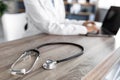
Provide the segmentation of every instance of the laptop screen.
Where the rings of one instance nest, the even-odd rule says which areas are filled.
[[[116,35],[120,27],[120,7],[112,6],[111,7],[108,11],[104,19],[102,27],[102,31],[104,34],[111,35]]]

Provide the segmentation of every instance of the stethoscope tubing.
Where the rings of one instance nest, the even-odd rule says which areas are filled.
[[[34,49],[38,49],[37,50],[39,49],[46,46],[53,45],[71,45],[77,47],[81,50],[81,52],[75,55],[59,60],[56,60],[57,64],[58,63],[70,60],[77,57],[81,56],[84,52],[84,47],[78,44],[73,43],[69,42],[54,42],[52,43],[46,43],[39,46]]]

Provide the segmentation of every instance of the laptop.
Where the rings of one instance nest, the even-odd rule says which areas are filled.
[[[106,37],[113,36],[117,34],[120,27],[120,7],[112,6],[111,6],[106,15],[103,21],[103,23],[99,31],[99,33],[95,34],[97,33],[89,33],[85,36],[93,36],[98,37],[96,36],[101,37]]]

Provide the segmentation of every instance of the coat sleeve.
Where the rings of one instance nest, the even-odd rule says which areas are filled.
[[[39,30],[43,31],[45,33],[59,35],[72,35],[85,34],[87,33],[87,29],[83,26],[81,25],[71,24],[63,21],[63,22],[56,21],[53,17],[53,19],[51,19],[45,10],[45,8],[43,4],[42,4],[40,0],[24,0],[25,5],[26,9],[26,12],[28,16],[29,21],[30,19],[30,24],[32,24]]]

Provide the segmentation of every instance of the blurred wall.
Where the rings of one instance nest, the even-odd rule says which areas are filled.
[[[7,12],[10,13],[16,13],[18,10],[17,1],[13,0],[15,1],[11,0],[8,0],[4,1],[5,5],[6,3],[8,7]]]
[[[4,0],[4,2],[8,5],[8,9],[7,12],[10,13],[15,13],[24,12],[25,10],[24,9],[24,5],[22,1],[18,0]],[[97,21],[102,22],[106,14],[107,10],[108,9],[102,8],[98,8],[97,11],[97,13],[95,17],[95,21]]]

